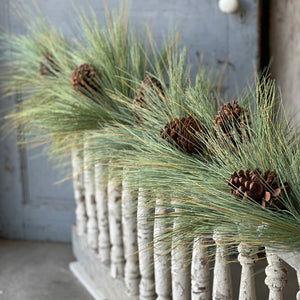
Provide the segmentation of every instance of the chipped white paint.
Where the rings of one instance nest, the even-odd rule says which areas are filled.
[[[155,289],[157,296],[156,300],[171,300],[172,287],[171,282],[171,257],[168,251],[169,249],[164,246],[165,244],[162,239],[163,235],[167,230],[167,225],[164,220],[160,219],[159,217],[168,213],[167,209],[163,207],[163,202],[159,197],[156,200],[155,214],[157,217],[154,223],[154,258],[155,280]]]
[[[95,167],[95,195],[97,210],[98,226],[99,230],[98,243],[98,249],[100,261],[104,264],[108,265],[110,261],[110,247],[111,249],[109,233],[108,214],[107,184],[108,180],[107,173],[107,167],[100,164],[96,164]]]
[[[191,300],[211,300],[210,279],[210,271],[208,255],[207,247],[207,243],[205,239],[201,238],[195,238],[193,244],[192,260],[191,267]]]
[[[97,214],[95,198],[95,178],[94,167],[90,165],[89,158],[89,150],[90,142],[89,138],[85,135],[84,148],[84,180],[85,194],[86,210],[88,219],[87,224],[87,230],[88,244],[93,250],[97,250],[98,246],[98,233]]]
[[[172,276],[172,286],[173,300],[186,300],[190,299],[191,289],[191,276],[190,259],[191,261],[190,254],[189,244],[182,243],[175,235],[172,242],[172,250],[171,254],[172,256],[171,268]],[[177,227],[181,226],[178,218],[174,220],[173,229],[176,233]],[[178,210],[176,207],[175,212]]]
[[[153,225],[149,218],[152,214],[152,209],[148,207],[149,201],[143,188],[139,188],[138,199],[137,216],[138,220],[137,224],[138,236],[139,262],[139,265],[141,277],[139,289],[140,296],[140,300],[153,299],[155,298],[154,268],[153,259],[153,248],[151,244],[153,240]]]
[[[240,300],[256,300],[255,283],[254,270],[253,266],[258,257],[257,256],[258,247],[252,247],[244,243],[240,243],[238,246],[238,253],[239,251],[238,259],[242,267],[240,284],[239,299]]]
[[[73,149],[72,150],[72,166],[73,184],[74,194],[76,205],[76,209],[75,213],[76,217],[76,226],[78,235],[83,235],[86,231],[86,220],[85,197],[84,193],[83,170],[83,164],[82,151],[80,151],[80,149],[75,148]]]
[[[299,291],[298,291],[296,296],[296,300],[300,300],[300,274],[298,271],[297,273],[297,277],[298,281]]]
[[[119,170],[120,174],[117,175],[116,170],[109,169],[108,190],[108,205],[109,225],[109,229],[111,245],[111,262],[110,269],[112,278],[123,277],[124,275],[124,253],[123,248],[122,227],[121,204],[122,183],[121,180],[122,169]]]
[[[123,233],[124,255],[126,260],[124,274],[126,287],[127,289],[127,294],[131,296],[136,296],[139,292],[139,281],[140,277],[139,268],[138,252],[137,235],[137,191],[131,189],[128,182],[128,176],[129,176],[127,168],[123,168],[122,195],[122,215]]]
[[[235,13],[239,8],[239,0],[219,0],[219,8],[223,13],[232,14],[230,13]]]
[[[271,250],[267,248],[266,249],[266,257],[268,262],[268,266],[267,266],[265,271],[266,275],[265,283],[269,288],[269,300],[283,300],[283,287],[285,286],[287,278],[287,271],[281,259]]]
[[[231,276],[230,265],[228,264],[227,257],[228,253],[226,253],[226,247],[222,243],[222,233],[218,230],[214,230],[213,238],[216,244],[216,252],[214,269],[213,286],[213,300],[232,300],[232,287]]]

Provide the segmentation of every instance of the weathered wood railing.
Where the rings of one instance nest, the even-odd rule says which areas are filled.
[[[106,167],[100,165],[83,169],[82,165],[88,165],[89,154],[88,147],[88,142],[85,143],[83,153],[75,149],[72,156],[73,164],[73,176],[76,205],[76,225],[73,231],[73,246],[75,255],[79,262],[71,264],[71,268],[75,274],[86,286],[96,299],[153,299],[164,300],[168,299],[227,300],[233,299],[233,289],[239,288],[238,300],[256,300],[267,299],[256,294],[254,265],[257,260],[257,249],[242,243],[237,247],[238,261],[241,267],[240,280],[232,285],[232,278],[227,260],[226,249],[222,242],[222,233],[216,229],[211,238],[215,241],[215,254],[213,272],[207,253],[207,240],[202,238],[195,238],[191,245],[181,244],[177,239],[168,255],[162,247],[160,237],[167,227],[157,219],[154,223],[148,221],[147,217],[168,213],[158,196],[155,201],[157,205],[155,211],[147,205],[149,201],[153,201],[144,189],[132,190],[127,181],[127,169],[118,171],[123,173],[123,181]],[[295,270],[300,282],[300,253],[276,253],[270,249],[266,249],[267,266],[265,270],[265,283],[269,290],[268,300],[283,300],[283,292],[287,279],[287,272],[283,260]],[[296,291],[293,299],[300,300],[300,291]],[[188,256],[192,247],[192,257]],[[177,226],[176,219],[172,227]],[[153,242],[153,247],[148,246]]]

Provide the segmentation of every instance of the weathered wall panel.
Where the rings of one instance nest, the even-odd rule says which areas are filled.
[[[20,153],[16,147],[17,135],[15,132],[11,133],[4,141],[4,133],[0,132],[0,209],[0,234],[9,237],[14,237],[23,238],[23,208],[21,203],[23,198],[21,166],[20,161]],[[10,28],[10,15],[8,11],[8,0],[0,1],[0,26],[6,28]],[[3,99],[1,96],[1,89],[0,94],[1,99],[0,104],[0,116],[2,117],[6,111],[10,109],[14,105],[15,99],[12,97]],[[5,72],[5,70],[0,65],[0,72]],[[3,122],[0,118],[0,126],[4,125]],[[3,55],[0,50],[0,55]]]
[[[288,110],[293,113],[297,112],[300,117],[300,102],[299,98],[300,90],[300,86],[299,82],[300,78],[300,16],[300,1],[293,1],[271,0],[270,21],[270,49],[272,60],[271,70],[273,77],[275,77],[282,90],[283,100]]]

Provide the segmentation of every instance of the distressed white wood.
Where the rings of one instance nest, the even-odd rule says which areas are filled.
[[[239,8],[239,0],[219,0],[219,8],[223,13],[232,14],[230,13],[235,13]]]
[[[122,182],[122,173],[116,174],[116,170],[109,169],[108,190],[108,206],[109,224],[109,228],[111,247],[111,261],[110,270],[112,278],[123,277],[124,275],[124,253],[123,248],[122,227],[121,204]],[[118,171],[122,172],[122,168]]]
[[[296,300],[300,300],[300,274],[298,271],[297,273],[297,277],[298,281],[299,291],[298,291],[296,296]]]
[[[165,253],[169,250],[164,246],[165,244],[161,238],[162,236],[167,230],[168,225],[161,219],[159,217],[168,213],[167,209],[163,207],[163,202],[159,197],[156,200],[155,214],[156,218],[154,224],[154,259],[155,281],[155,289],[157,296],[156,300],[170,300],[172,291],[171,276],[171,255],[168,253]]]
[[[95,164],[95,195],[97,210],[98,227],[99,231],[98,242],[98,250],[100,261],[104,264],[109,264],[110,260],[110,253],[111,247],[109,234],[108,211],[107,186],[108,180],[107,171],[107,167],[100,164]]]
[[[210,271],[208,254],[207,247],[207,243],[205,239],[201,238],[195,238],[193,244],[192,260],[191,269],[191,300],[211,300],[210,277]]]
[[[87,290],[95,300],[108,300],[107,298],[95,283],[88,275],[85,270],[81,265],[79,262],[71,262],[69,265],[70,270],[73,274]]]
[[[257,256],[257,252],[258,248],[256,247],[252,247],[244,243],[240,243],[238,246],[238,253],[239,251],[238,260],[242,267],[240,283],[239,300],[256,300],[255,283],[254,270],[253,266],[258,257]]]
[[[95,196],[95,176],[94,167],[90,165],[89,157],[89,153],[90,141],[87,135],[85,135],[84,146],[84,179],[85,197],[86,211],[88,219],[87,224],[87,236],[89,245],[93,250],[97,250],[98,246],[98,231],[97,214]]]
[[[230,266],[228,263],[227,258],[226,247],[222,243],[222,233],[218,230],[214,230],[213,238],[216,244],[216,252],[214,269],[213,286],[213,300],[232,300],[232,290],[231,273]]]
[[[191,272],[190,263],[191,261],[189,245],[185,243],[181,243],[181,241],[175,236],[172,242],[172,253],[171,251],[172,259],[171,265],[172,279],[172,286],[173,300],[186,300],[190,299],[191,293]],[[177,227],[181,226],[178,218],[174,220],[173,229],[176,233]],[[178,211],[177,207],[174,212]]]
[[[147,206],[149,200],[146,195],[144,188],[139,188],[138,197],[137,217],[138,219],[137,225],[138,235],[139,263],[139,266],[141,277],[139,288],[140,300],[149,299],[154,299],[155,297],[154,267],[153,256],[154,256],[153,251],[151,244],[153,240],[153,223],[147,219],[152,215],[152,209]]]
[[[276,253],[279,257],[293,268],[299,273],[300,273],[300,252],[294,252],[296,251],[290,252],[283,251],[287,249],[285,249],[282,247],[280,248],[276,247]]]
[[[266,246],[266,256],[268,263],[268,265],[265,270],[266,276],[265,283],[269,288],[269,300],[283,300],[283,289],[286,283],[287,279],[287,270],[283,264],[282,261],[277,254],[275,254],[270,248],[269,250]]]
[[[290,252],[292,251],[287,252],[284,250],[287,250],[283,247],[280,249],[276,248],[276,254],[285,262],[294,269],[297,273],[297,275],[299,290],[297,293],[296,299],[299,300],[300,300],[300,252],[294,252],[296,251]]]
[[[139,281],[140,277],[139,268],[138,252],[137,233],[137,190],[132,190],[129,185],[128,180],[128,176],[129,176],[127,168],[123,168],[122,195],[122,214],[123,234],[124,254],[126,263],[125,264],[124,274],[126,287],[127,289],[127,295],[134,296],[139,294]]]
[[[85,197],[84,193],[83,170],[83,161],[82,152],[81,150],[77,148],[73,148],[72,151],[72,167],[73,183],[74,195],[76,206],[75,214],[76,216],[76,226],[78,235],[83,235],[86,231],[86,224],[87,218],[86,220]]]
[[[106,300],[138,300],[137,297],[128,296],[125,291],[126,291],[125,284],[123,280],[115,279],[110,276],[109,268],[100,261],[97,253],[89,248],[87,241],[86,235],[80,236],[77,233],[74,225],[72,232],[72,239],[73,251],[76,258],[81,268],[80,273],[76,272],[75,275],[86,287],[91,294],[95,297],[95,300],[102,299],[103,295]],[[62,300],[60,298],[56,300]]]

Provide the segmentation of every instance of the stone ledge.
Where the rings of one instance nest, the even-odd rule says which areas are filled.
[[[78,262],[73,262],[70,264],[70,268],[73,273],[78,279],[85,287],[96,300],[113,300],[117,299],[128,300],[137,300],[139,297],[131,297],[126,294],[126,288],[123,278],[115,279],[110,276],[110,272],[109,268],[100,263],[97,253],[88,247],[87,241],[85,236],[78,236],[76,232],[76,226],[73,226],[72,231],[72,240],[73,252]]]

